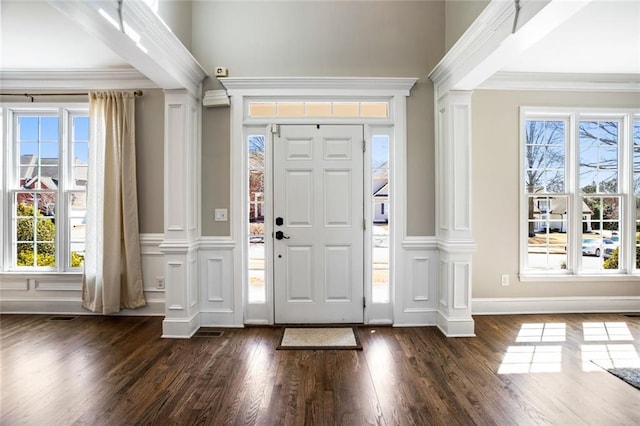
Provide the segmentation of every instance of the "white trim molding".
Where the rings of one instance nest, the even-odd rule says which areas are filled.
[[[566,313],[593,313],[640,312],[640,296],[596,296],[592,297],[532,297],[510,298],[473,298],[473,315],[518,314],[543,314]]]
[[[640,92],[640,74],[595,74],[583,73],[579,74],[569,73],[536,73],[514,72],[497,72],[477,87],[481,89],[492,90],[533,90],[538,91],[542,90],[559,91],[595,91],[618,92]]]
[[[138,71],[134,69],[44,69],[32,70],[13,69],[9,70],[0,70],[0,85],[3,91],[20,90],[57,90],[61,89],[74,90],[117,89],[123,90],[130,89],[147,89],[158,88],[158,86]]]
[[[574,1],[520,0],[520,10],[516,19],[515,3],[510,0],[492,0],[456,43],[430,73],[429,76],[436,86],[435,94],[436,99],[451,90],[473,90],[508,63],[571,17],[593,0]],[[517,29],[513,31],[514,22],[517,22]]]
[[[83,28],[89,36],[95,37],[160,87],[166,89],[187,89],[191,94],[199,95],[202,81],[208,74],[157,14],[145,2],[139,1],[123,2],[122,15],[124,23],[124,32],[119,28],[117,2],[74,0],[46,0],[50,5],[68,17]]]
[[[232,265],[233,292],[221,292],[236,297],[231,305],[245,307],[245,317],[236,318],[237,312],[235,307],[228,314],[240,327],[244,322],[255,324],[272,324],[274,320],[269,293],[265,305],[248,304],[246,291],[248,279],[247,269],[248,249],[246,242],[248,215],[246,172],[247,145],[245,139],[245,130],[261,128],[261,132],[265,132],[268,124],[357,124],[365,126],[365,134],[376,126],[390,128],[393,136],[392,169],[392,210],[398,212],[392,223],[390,250],[395,257],[392,262],[392,283],[402,284],[403,252],[403,240],[406,235],[405,217],[406,207],[406,99],[417,78],[382,78],[264,77],[243,78],[219,78],[231,99],[231,211],[235,212],[231,218],[231,232],[235,247]],[[254,119],[246,114],[248,102],[254,99],[285,100],[350,100],[359,101],[373,99],[389,101],[390,117],[380,118],[354,117],[348,118],[279,117]],[[365,315],[367,323],[390,323],[389,304],[368,304]],[[434,324],[433,308],[428,319],[420,318],[415,321],[423,325]],[[416,279],[423,287],[426,282]],[[267,132],[265,137],[268,141],[271,135]],[[267,283],[267,292],[273,291]]]
[[[283,92],[291,91],[299,96],[323,96],[327,97],[338,96],[344,97],[359,96],[408,96],[411,89],[416,82],[416,78],[337,77],[234,77],[232,78],[220,78],[219,80],[226,89],[230,96],[238,95],[253,96],[281,96]]]

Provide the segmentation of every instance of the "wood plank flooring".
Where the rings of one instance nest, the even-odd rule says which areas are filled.
[[[589,363],[588,355],[637,357],[640,350],[640,317],[611,314],[568,315],[475,316],[477,338],[446,338],[435,328],[358,327],[364,351],[276,351],[281,329],[274,327],[250,327],[242,329],[224,329],[222,336],[187,340],[161,339],[161,317],[79,317],[71,321],[49,321],[50,316],[0,315],[0,425],[358,425],[362,424],[399,425],[640,425],[640,391]],[[625,337],[612,331],[615,323],[631,332]],[[585,334],[585,329],[594,325],[600,334]]]

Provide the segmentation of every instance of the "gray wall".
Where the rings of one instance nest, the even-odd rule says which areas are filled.
[[[408,100],[408,145],[407,226],[409,235],[434,235],[434,165],[433,86],[426,76],[444,54],[444,3],[437,1],[405,2],[401,1],[275,2],[200,1],[193,3],[192,53],[205,69],[211,71],[217,66],[227,66],[230,76],[303,76],[420,77]],[[213,208],[229,208],[229,109],[204,109],[203,114],[203,174],[202,225],[203,235],[230,235],[229,223],[213,221]],[[205,81],[205,88],[218,88],[217,81]]]
[[[192,1],[160,0],[158,3],[158,8],[157,13],[187,49],[191,49],[192,25]]]
[[[136,98],[136,153],[139,219],[141,233],[164,233],[163,219],[164,205],[163,197],[164,189],[164,92],[159,89],[146,89],[143,96]]]
[[[581,296],[627,296],[639,294],[637,282],[609,282],[605,279],[599,282],[523,282],[518,281],[519,257],[519,106],[596,107],[640,108],[640,95],[632,93],[521,91],[488,91],[478,90],[473,93],[472,155],[473,179],[472,212],[474,238],[479,248],[473,260],[473,298]],[[510,274],[511,286],[501,287],[500,274]]]
[[[446,0],[445,9],[445,50],[448,51],[464,33],[467,29],[480,14],[491,0]]]

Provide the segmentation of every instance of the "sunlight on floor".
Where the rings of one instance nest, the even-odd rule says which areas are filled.
[[[534,323],[532,324],[523,324],[519,333],[516,339],[517,343],[526,342],[564,342],[566,339],[566,323]]]
[[[600,345],[581,345],[582,359],[582,368],[584,372],[602,371],[602,368],[640,368],[640,357],[633,344],[604,344]]]
[[[562,346],[553,346],[542,345],[538,346],[509,346],[502,362],[497,374],[547,373],[560,372],[562,364]]]
[[[566,323],[526,323],[522,324],[515,342],[522,344],[508,347],[497,374],[555,373],[562,372],[562,346],[557,343],[566,341]],[[582,370],[586,372],[601,371],[605,368],[621,368],[625,367],[640,368],[640,357],[634,343],[606,343],[604,344],[581,344]],[[626,322],[584,322],[583,327],[583,342],[600,342],[635,341]],[[532,345],[526,343],[546,343],[555,341],[556,345]]]
[[[628,327],[625,322],[585,322],[583,325],[584,341],[632,341],[634,340]]]

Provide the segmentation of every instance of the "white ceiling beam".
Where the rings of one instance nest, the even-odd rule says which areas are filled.
[[[433,70],[429,75],[436,87],[438,97],[450,90],[473,90],[520,55],[528,48],[548,34],[594,0],[520,0],[520,10],[516,19],[515,1],[507,0],[493,0],[473,23]],[[513,33],[515,21],[516,27]]]
[[[91,36],[95,37],[161,88],[168,89],[186,89],[199,97],[200,83],[207,75],[203,68],[154,11],[142,1],[123,1],[122,20],[124,24],[124,32],[120,28],[120,16],[118,12],[118,2],[114,0],[109,1],[99,0],[88,1],[82,0],[46,0],[56,9],[73,20]]]

